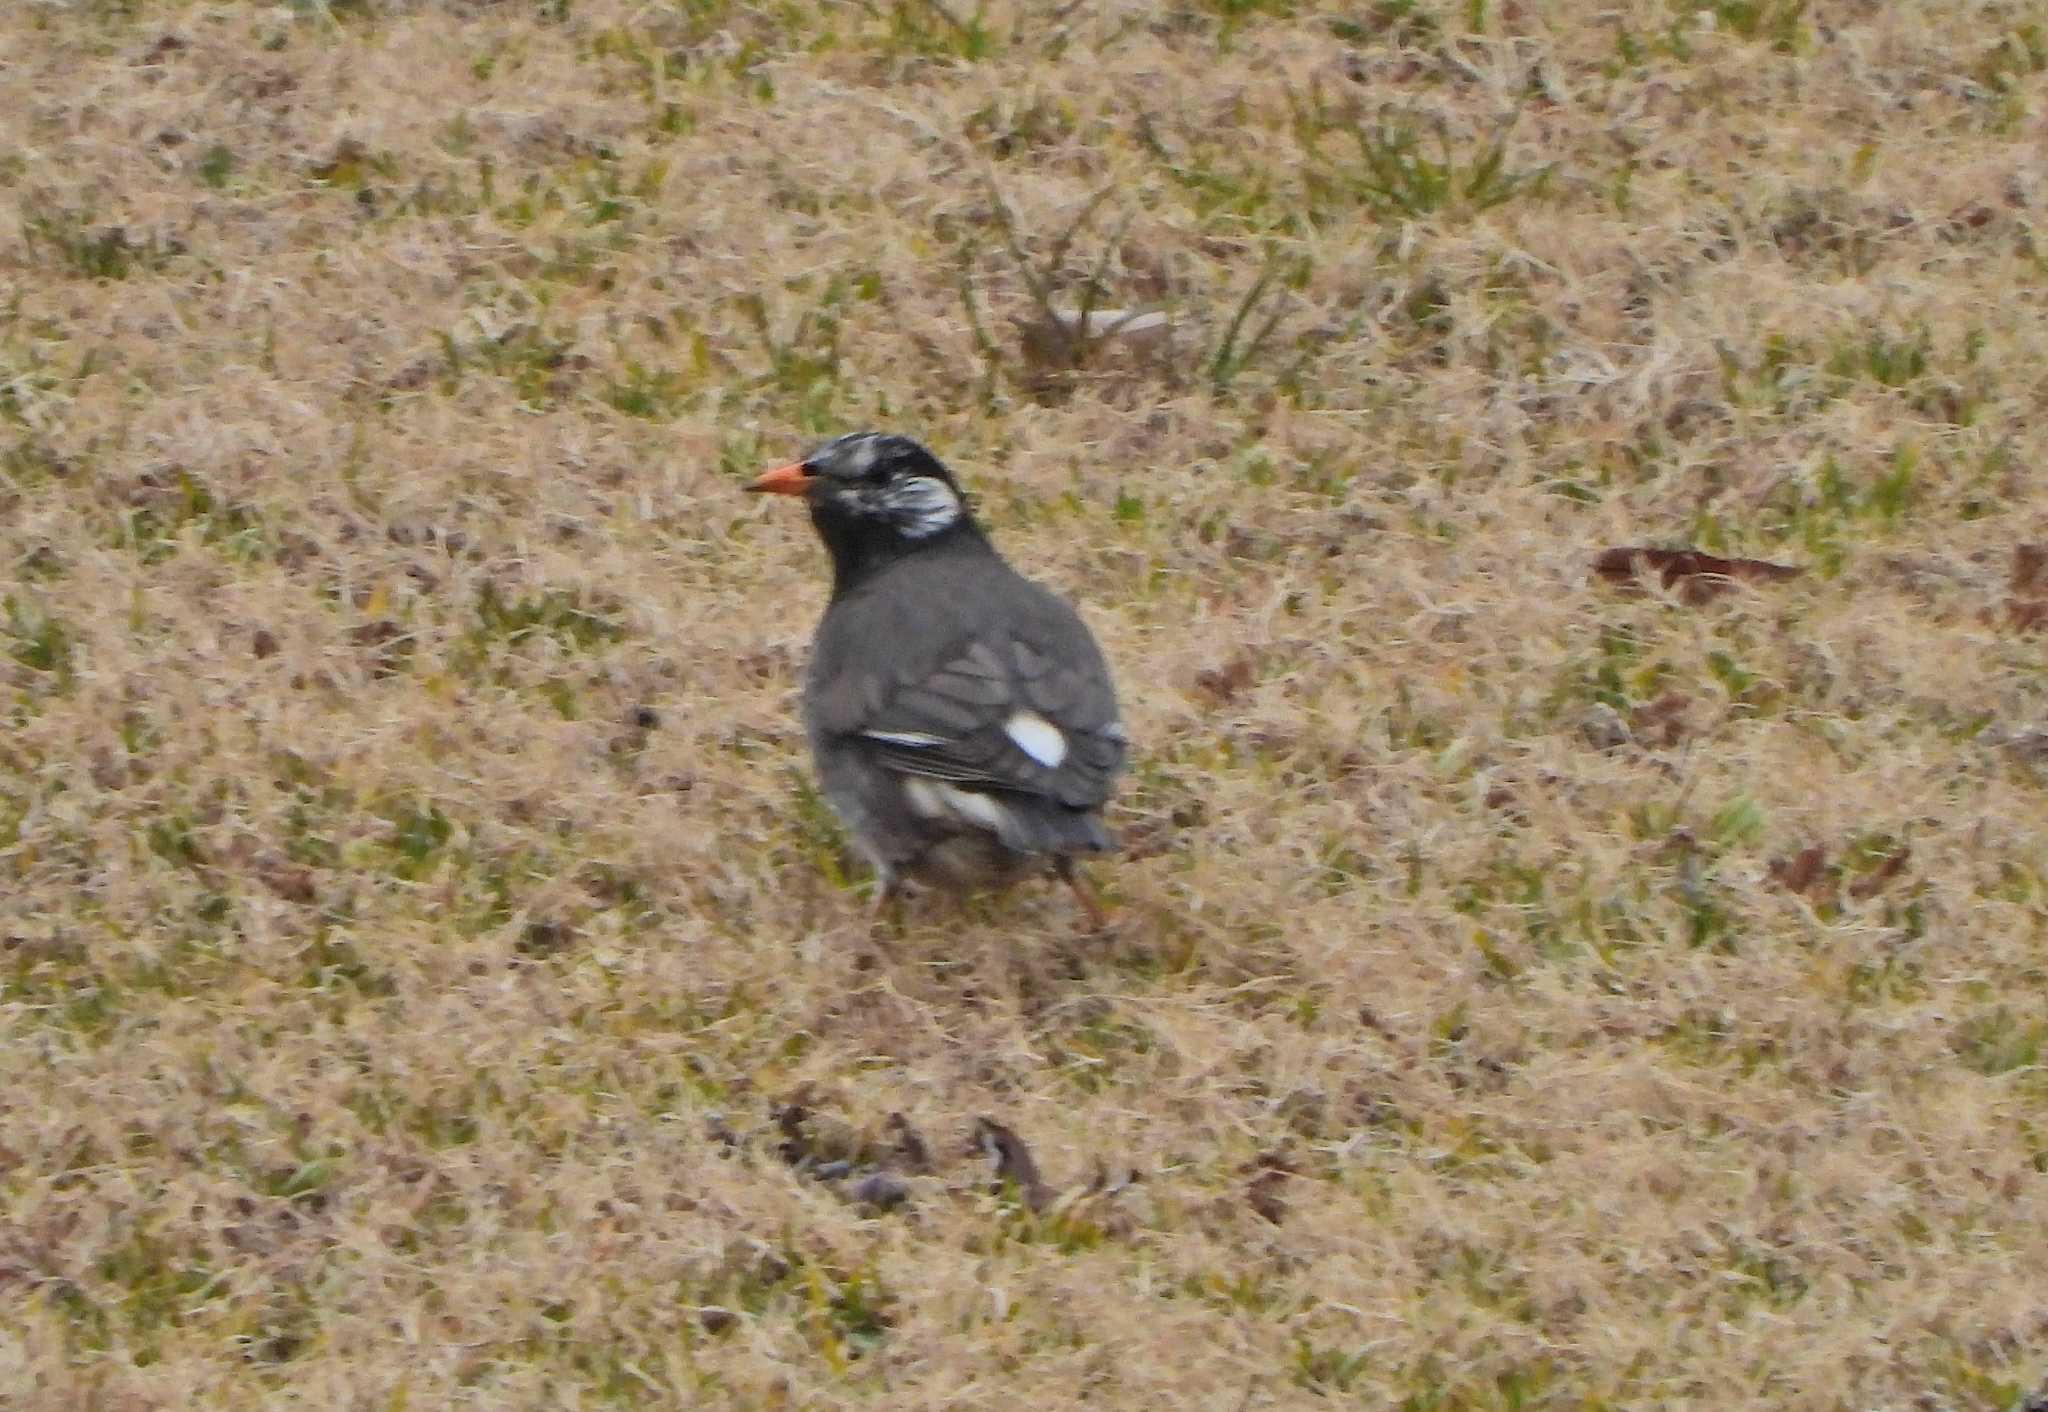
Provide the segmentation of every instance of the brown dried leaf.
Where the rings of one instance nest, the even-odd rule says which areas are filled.
[[[797,1165],[814,1155],[814,1142],[807,1128],[814,1100],[814,1088],[810,1083],[799,1085],[773,1112],[773,1120],[783,1139],[777,1146],[778,1155],[792,1165]]]
[[[2048,544],[2024,543],[2014,547],[2008,585],[2009,596],[2004,606],[2003,619],[2005,626],[2017,633],[2033,632],[2048,624]],[[1996,616],[1988,609],[1979,618],[1988,625],[1996,625]]]
[[[159,38],[139,57],[132,62],[137,66],[147,66],[161,64],[168,56],[185,50],[189,47],[187,41],[175,34],[167,34]]]
[[[1803,574],[1803,568],[1750,559],[1729,559],[1694,550],[1672,550],[1633,545],[1604,551],[1593,562],[1593,574],[1609,583],[1633,585],[1654,574],[1666,590],[1679,588],[1684,602],[1696,606],[1729,589],[1737,582],[1762,583],[1786,580]]]
[[[293,863],[281,854],[266,852],[255,859],[255,870],[258,880],[275,895],[284,900],[304,905],[314,903],[319,895],[314,871],[306,865]]]
[[[381,646],[403,635],[403,627],[393,620],[380,618],[359,624],[350,630],[349,635],[352,642],[365,646]]]
[[[1902,844],[1897,851],[1887,856],[1873,869],[1850,886],[1849,895],[1859,901],[1870,899],[1882,891],[1903,872],[1910,858],[1911,848]]]
[[[1051,1193],[1042,1178],[1029,1148],[1015,1132],[985,1115],[976,1121],[975,1144],[994,1164],[993,1176],[998,1187],[1014,1186],[1020,1197],[1032,1211],[1043,1210],[1050,1200]]]
[[[894,1143],[896,1155],[905,1169],[915,1173],[930,1173],[933,1169],[929,1148],[923,1137],[901,1112],[892,1112],[886,1122],[886,1130]]]
[[[423,358],[409,363],[387,379],[385,385],[388,389],[396,391],[413,391],[425,386],[431,379],[435,370],[433,364]]]
[[[1968,202],[1952,211],[1947,218],[1947,224],[1952,231],[1981,229],[1995,217],[1989,206],[1979,202]]]
[[[1630,713],[1629,724],[1631,733],[1638,742],[1654,743],[1668,749],[1677,746],[1689,732],[1688,714],[1692,700],[1681,692],[1665,692],[1654,700],[1638,706]]]
[[[1276,1152],[1259,1154],[1249,1166],[1253,1174],[1246,1187],[1246,1201],[1255,1213],[1272,1224],[1278,1225],[1283,1221],[1289,1209],[1283,1195],[1286,1184],[1296,1170],[1283,1154]]]
[[[380,678],[395,675],[401,668],[410,636],[400,624],[387,618],[377,618],[362,623],[350,630],[348,636],[352,642],[369,650],[370,667],[373,675]]]
[[[2007,601],[2005,617],[2007,626],[2014,632],[2025,633],[2034,631],[2048,623],[2048,599],[2024,599],[2014,598]]]
[[[1772,881],[1785,891],[1804,896],[1815,902],[1823,901],[1833,890],[1833,881],[1826,872],[1826,848],[1817,844],[1806,848],[1791,857],[1774,860],[1769,864],[1769,875]]]
[[[540,958],[556,955],[565,950],[575,936],[572,928],[552,919],[540,918],[531,921],[523,928],[518,940],[514,942],[514,950],[522,956]]]
[[[2048,545],[2036,543],[2023,543],[2015,547],[2009,581],[2009,591],[2014,598],[2037,598],[2048,594]]]
[[[1241,651],[1220,667],[1207,668],[1198,673],[1195,679],[1195,690],[1213,705],[1227,705],[1253,683],[1256,676],[1256,660],[1249,651]]]

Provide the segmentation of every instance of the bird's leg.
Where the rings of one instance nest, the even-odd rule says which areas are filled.
[[[901,933],[903,924],[903,907],[904,887],[893,872],[884,872],[877,875],[874,898],[869,911],[869,930],[871,934],[887,922],[891,930]]]
[[[1091,931],[1101,931],[1109,925],[1110,919],[1089,881],[1068,856],[1060,854],[1055,861],[1055,869],[1060,879],[1065,882],[1088,917]]]

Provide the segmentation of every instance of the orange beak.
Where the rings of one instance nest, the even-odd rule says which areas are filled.
[[[802,496],[817,478],[809,474],[802,463],[794,463],[769,470],[746,485],[744,489],[750,492]]]

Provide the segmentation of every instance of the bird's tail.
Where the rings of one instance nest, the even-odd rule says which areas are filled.
[[[997,835],[1006,847],[1021,853],[1060,855],[1112,852],[1117,844],[1098,813],[1071,809],[1052,804],[1010,802],[1003,810],[1003,823]]]

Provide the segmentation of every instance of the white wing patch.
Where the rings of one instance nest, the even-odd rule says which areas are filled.
[[[1005,732],[1019,748],[1040,764],[1049,769],[1057,769],[1067,755],[1068,745],[1063,733],[1050,721],[1033,711],[1019,710],[1010,716],[1004,726]]]
[[[1008,819],[1003,807],[990,796],[958,788],[948,783],[913,777],[904,782],[905,795],[915,812],[928,819],[949,818],[1001,834]]]

